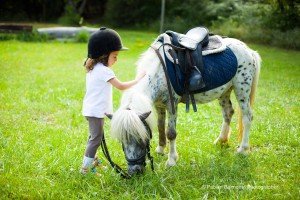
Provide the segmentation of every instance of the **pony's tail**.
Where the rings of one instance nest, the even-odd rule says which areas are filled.
[[[254,78],[252,82],[250,96],[250,107],[252,108],[254,103],[256,90],[257,88],[260,73],[261,63],[261,58],[259,54],[257,52],[253,51],[252,54],[254,56],[254,60],[256,69]],[[242,112],[240,108],[238,110],[238,131],[239,133],[238,138],[240,142],[243,136],[243,129]]]

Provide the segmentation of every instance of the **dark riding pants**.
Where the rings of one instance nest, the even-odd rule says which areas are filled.
[[[95,157],[96,153],[97,150],[100,145],[101,142],[104,134],[103,125],[104,127],[104,120],[103,118],[87,117],[85,118],[88,120],[89,126],[89,136],[86,148],[85,155],[86,157],[93,158]]]

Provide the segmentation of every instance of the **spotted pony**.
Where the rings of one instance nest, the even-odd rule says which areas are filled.
[[[173,115],[165,76],[161,62],[151,47],[141,55],[138,64],[137,74],[142,70],[146,71],[146,76],[135,86],[123,94],[120,107],[114,114],[111,124],[111,130],[112,136],[116,138],[122,143],[126,159],[129,160],[139,160],[139,163],[128,162],[128,169],[131,174],[143,172],[145,164],[146,144],[151,139],[145,127],[145,125],[138,117],[150,111],[155,108],[157,115],[156,125],[153,112],[144,120],[152,130],[157,124],[159,135],[159,142],[155,152],[163,154],[167,144],[167,138],[169,141],[169,151],[166,166],[173,166],[177,163],[178,155],[176,149],[176,138],[177,134],[176,130],[177,110],[179,102],[184,102],[184,99],[176,94],[174,90],[171,91],[175,102],[175,112]],[[239,128],[241,141],[237,151],[239,153],[246,153],[249,149],[249,133],[252,120],[252,111],[251,107],[253,103],[259,76],[261,61],[259,54],[251,49],[244,43],[236,39],[230,38],[225,38],[224,41],[226,45],[235,55],[237,59],[238,67],[236,74],[230,81],[223,85],[214,89],[205,92],[199,93],[194,96],[197,103],[203,104],[217,99],[222,108],[223,120],[221,131],[214,143],[217,144],[227,142],[229,138],[231,121],[234,111],[230,98],[231,91],[234,91],[239,107],[241,116],[239,116],[240,126]],[[166,115],[167,117],[167,127],[165,127]],[[162,48],[160,52],[162,55]]]

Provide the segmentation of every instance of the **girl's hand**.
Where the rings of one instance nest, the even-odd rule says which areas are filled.
[[[136,81],[140,81],[146,74],[146,71],[143,70],[139,71],[139,72],[136,77],[135,79]]]

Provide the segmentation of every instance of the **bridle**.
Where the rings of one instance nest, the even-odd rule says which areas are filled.
[[[145,160],[147,154],[148,159],[150,160],[151,166],[152,171],[154,171],[154,167],[153,158],[150,153],[150,141],[152,138],[152,133],[151,129],[148,124],[145,120],[141,119],[146,129],[149,134],[150,138],[151,139],[147,141],[146,145],[146,149],[145,154],[144,154],[139,157],[135,159],[131,159],[127,158],[126,154],[124,153],[128,164],[131,165],[137,165],[135,164],[144,165],[145,167],[146,163]],[[129,174],[118,165],[112,161],[106,144],[105,135],[103,135],[103,138],[100,145],[101,145],[102,150],[105,157],[113,168],[114,168],[116,172],[120,174],[122,178],[126,178],[127,179],[131,178],[131,175]]]

